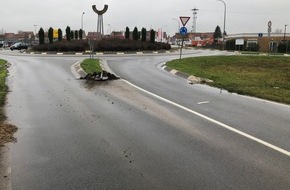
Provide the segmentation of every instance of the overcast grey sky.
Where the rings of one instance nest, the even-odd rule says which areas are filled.
[[[115,30],[116,31],[125,30],[127,25],[131,30],[136,26],[140,29],[144,26],[147,30],[152,29],[157,30],[161,28],[171,35],[178,30],[178,21],[173,19],[179,19],[180,16],[193,16],[191,9],[195,8],[199,9],[197,16],[197,32],[213,32],[218,24],[223,30],[223,22],[224,4],[216,0],[118,0],[51,0],[47,1],[31,0],[1,0],[0,23],[0,29],[9,32],[18,32],[18,30],[29,31],[34,31],[36,26],[37,32],[41,26],[46,30],[50,27],[56,28],[60,28],[64,31],[66,26],[70,26],[72,30],[81,28],[81,17],[83,12],[86,12],[83,16],[84,30],[89,31],[97,31],[97,16],[92,9],[92,5],[96,5],[99,10],[103,9],[105,3],[110,6],[104,17],[104,29],[105,33]],[[285,24],[289,24],[289,28],[286,29],[290,32],[290,0],[277,0],[273,1],[265,0],[225,0],[227,7],[226,28],[227,34],[244,33],[252,33],[267,32],[267,24],[271,19],[273,30],[280,29],[284,30]],[[186,27],[191,30],[193,19],[191,18]]]

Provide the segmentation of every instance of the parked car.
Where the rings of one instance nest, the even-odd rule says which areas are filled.
[[[17,43],[16,43],[11,46],[10,47],[10,48],[12,51],[16,49],[16,50],[27,49],[28,49],[28,48],[27,44],[19,42]]]

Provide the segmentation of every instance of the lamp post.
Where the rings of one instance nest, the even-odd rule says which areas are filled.
[[[37,34],[36,27],[39,26],[35,24],[33,25],[35,29],[35,33],[34,40],[38,39],[37,38]]]
[[[161,27],[161,42],[163,42],[163,27],[166,27],[168,25],[165,25]]]
[[[223,33],[223,39],[226,34],[226,27],[225,29],[226,25],[226,3],[222,0],[216,0],[222,2],[224,5],[224,20]]]
[[[172,20],[176,20],[178,23],[178,28],[177,33],[179,33],[180,27],[180,23],[178,19],[172,18]]]
[[[107,32],[109,36],[111,33],[111,24],[108,24],[108,31]]]
[[[289,25],[285,24],[284,33],[284,41],[286,41],[286,27]]]
[[[83,32],[83,16],[85,13],[84,11],[81,16],[81,28]]]
[[[286,40],[286,30],[288,25],[286,24],[285,23],[284,34],[284,42],[286,43],[286,47],[285,54],[287,52],[288,48],[288,42]]]

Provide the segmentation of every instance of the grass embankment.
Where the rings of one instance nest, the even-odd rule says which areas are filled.
[[[6,61],[0,59],[0,147],[4,145],[5,143],[14,141],[16,140],[13,136],[13,134],[17,131],[17,127],[14,126],[6,123],[5,122],[6,116],[5,118],[4,108],[6,97],[6,93],[7,95],[8,88],[6,84],[6,79],[8,72],[6,66]]]
[[[101,68],[99,59],[85,59],[81,64],[82,69],[87,73],[90,74],[102,72],[102,68]]]
[[[230,92],[234,92],[240,94],[252,96],[288,104],[290,104],[290,57],[254,56],[211,56],[209,57],[186,58],[181,60],[182,61],[176,60],[166,63],[168,67],[196,76],[210,79],[214,81],[208,85],[228,90]]]

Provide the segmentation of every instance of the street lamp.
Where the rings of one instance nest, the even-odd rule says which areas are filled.
[[[165,25],[161,27],[161,43],[163,40],[163,27],[166,27],[168,25]]]
[[[286,27],[289,25],[285,24],[284,33],[284,41],[286,41]]]
[[[35,29],[34,41],[35,40],[37,39],[37,34],[36,27],[39,26],[35,24],[33,25]]]
[[[39,26],[35,24],[33,25],[35,29],[35,36],[36,34],[36,27]]]
[[[81,28],[83,32],[83,16],[85,13],[84,11],[81,16]]]
[[[224,36],[226,35],[226,27],[225,29],[226,23],[226,3],[222,0],[216,0],[222,2],[224,5],[224,23],[223,30],[224,28],[223,33],[223,38],[224,40]]]
[[[180,27],[180,23],[178,19],[172,18],[172,20],[176,20],[178,23],[178,28],[177,33],[179,33]]]
[[[111,24],[108,24],[108,31],[107,32],[109,36],[111,33]]]
[[[286,30],[288,25],[286,24],[285,23],[284,34],[284,43],[286,43],[286,47],[285,54],[287,52],[288,48],[288,42],[286,40]]]

